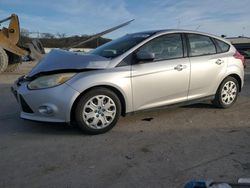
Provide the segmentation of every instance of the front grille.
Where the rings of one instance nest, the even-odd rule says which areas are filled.
[[[35,113],[33,111],[29,106],[21,95],[19,95],[20,102],[22,110],[27,113]]]

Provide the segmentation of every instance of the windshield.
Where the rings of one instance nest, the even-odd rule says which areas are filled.
[[[135,34],[128,34],[120,38],[107,43],[101,46],[90,52],[90,54],[93,54],[108,58],[114,58],[122,54],[130,49],[144,40],[152,35],[151,33],[151,35],[147,33],[137,33]]]

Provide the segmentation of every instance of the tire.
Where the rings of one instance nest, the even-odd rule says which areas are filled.
[[[106,132],[113,128],[116,124],[120,116],[121,112],[121,104],[119,99],[116,94],[112,91],[108,89],[104,88],[98,88],[91,90],[82,96],[79,101],[76,107],[75,112],[75,119],[77,124],[85,133],[90,134],[101,134]]]
[[[8,66],[5,71],[6,72],[12,72],[16,71],[19,67],[19,63],[20,64],[22,59],[21,58],[21,57],[17,55],[7,51],[8,59]]]
[[[4,72],[6,70],[8,66],[8,58],[7,54],[3,48],[0,48],[0,73]]]
[[[220,85],[216,93],[215,98],[212,102],[216,107],[223,108],[228,108],[232,106],[236,101],[238,96],[239,90],[239,85],[238,81],[234,78],[229,76],[230,77],[225,78]]]
[[[13,64],[9,64],[6,70],[4,71],[7,72],[12,72],[16,71],[19,67],[19,63],[15,63]]]

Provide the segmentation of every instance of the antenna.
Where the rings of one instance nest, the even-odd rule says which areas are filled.
[[[242,29],[242,36],[244,37],[245,26],[243,26]]]
[[[181,21],[179,17],[177,20],[177,29],[179,29]]]
[[[179,29],[180,24],[180,20],[178,18],[177,29]]]
[[[198,25],[195,30],[196,31],[202,26],[200,25]]]

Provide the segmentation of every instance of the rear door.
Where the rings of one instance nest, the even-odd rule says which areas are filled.
[[[217,49],[214,41],[211,37],[203,35],[197,34],[186,34],[188,40],[189,54],[191,65],[190,85],[189,89],[188,98],[190,100],[198,98],[206,97],[212,95],[214,95],[218,86],[219,82],[223,77],[226,72],[227,66],[227,57],[222,53],[217,53]]]
[[[161,106],[174,103],[181,102],[187,100],[187,96],[189,81],[190,69],[190,65],[189,58],[184,56],[183,43],[181,34],[167,34],[153,39],[144,45],[138,50],[142,51],[146,51],[155,54],[155,60],[148,62],[138,62],[132,66],[132,82],[133,96],[134,110],[138,110]]]

